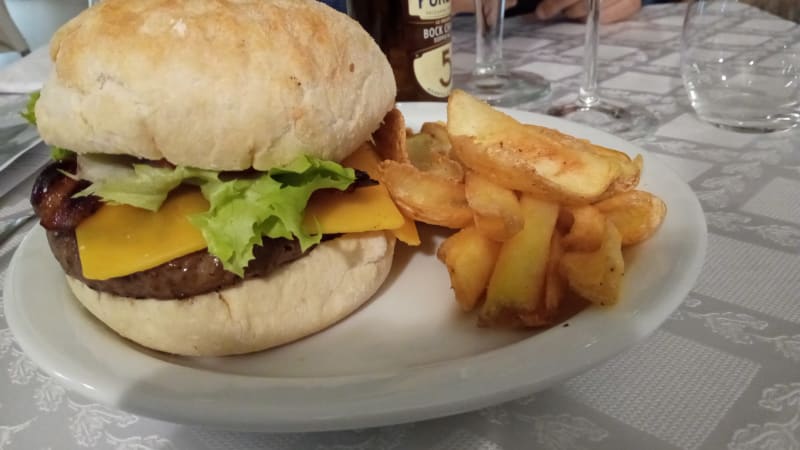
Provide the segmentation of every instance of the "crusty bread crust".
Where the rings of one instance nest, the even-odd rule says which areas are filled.
[[[175,164],[217,170],[265,169],[287,163],[301,153],[339,162],[368,138],[394,104],[396,88],[391,67],[372,38],[354,20],[315,0],[104,0],[67,23],[52,38],[50,52],[54,68],[44,86],[36,110],[40,134],[47,143],[81,153],[127,154],[154,160],[165,159]]]
[[[386,232],[369,232],[346,235],[320,244],[307,255],[279,269],[268,277],[252,279],[225,290],[179,300],[132,299],[95,291],[76,279],[67,276],[67,282],[78,300],[97,318],[119,334],[146,347],[174,354],[198,356],[220,356],[254,352],[290,342],[324,329],[349,315],[369,299],[382,284],[389,272],[393,257],[395,238]]]

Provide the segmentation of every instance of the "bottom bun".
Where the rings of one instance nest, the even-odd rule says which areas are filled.
[[[79,280],[66,276],[69,286],[80,302],[94,315],[117,333],[146,347],[173,354],[196,356],[220,356],[254,352],[290,342],[324,329],[349,315],[369,299],[382,284],[391,268],[395,239],[386,232],[371,232],[345,235],[322,243],[303,257],[278,269],[267,277],[250,279],[227,289],[178,300],[136,299],[117,296],[91,289]]]

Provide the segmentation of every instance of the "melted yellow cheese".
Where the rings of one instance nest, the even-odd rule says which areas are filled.
[[[305,231],[312,234],[320,233],[325,234],[345,233],[380,230],[391,230],[401,227],[404,223],[404,218],[395,205],[384,186],[380,185],[376,185],[356,189],[352,192],[330,191],[319,191],[314,194],[306,207],[303,226]]]
[[[368,173],[375,180],[379,179],[378,166],[380,162],[380,158],[370,143],[366,143],[342,162],[344,166],[355,168]],[[420,240],[415,221],[407,217],[403,216],[403,222],[400,226],[393,228],[386,228],[392,230],[397,239],[409,245],[414,246],[420,245]],[[401,214],[394,204],[387,190],[381,185],[386,196],[392,203],[392,208]]]
[[[189,222],[186,216],[207,211],[210,205],[198,190],[182,190],[174,193],[166,200],[158,212],[153,212],[125,205],[104,205],[94,214],[80,223],[76,230],[79,254],[84,276],[89,279],[102,280],[126,275],[155,267],[178,257],[206,248],[207,245],[200,231]]]
[[[417,246],[421,244],[421,242],[415,221],[404,216],[404,222],[402,226],[396,229],[392,230],[397,239],[406,244],[412,246]]]
[[[364,143],[359,149],[354,152],[344,160],[342,161],[342,165],[360,170],[369,174],[372,179],[379,180],[379,171],[378,167],[380,162],[380,158],[372,145],[368,143]]]

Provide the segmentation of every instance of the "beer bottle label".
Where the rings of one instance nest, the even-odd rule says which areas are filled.
[[[452,67],[451,58],[452,54],[451,37],[451,9],[450,0],[408,0],[408,31],[407,36],[411,38],[410,47],[414,49],[413,62],[413,72],[418,85],[431,96],[442,98],[449,96],[452,85]]]
[[[421,20],[428,21],[440,19],[449,17],[451,13],[451,9],[450,0],[408,0],[409,6],[408,10],[410,16],[415,16]]]

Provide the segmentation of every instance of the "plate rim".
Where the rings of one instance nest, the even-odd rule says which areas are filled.
[[[270,411],[250,404],[233,415],[229,409],[211,415],[200,406],[176,411],[172,401],[159,397],[158,393],[143,391],[140,396],[121,396],[113,392],[112,381],[94,373],[94,382],[76,379],[74,366],[63,371],[64,356],[53,368],[53,358],[43,354],[42,346],[47,344],[23,329],[20,302],[10,298],[16,296],[14,281],[17,277],[23,252],[43,232],[37,227],[26,235],[9,264],[4,287],[6,319],[18,343],[45,372],[55,376],[70,389],[99,402],[148,417],[180,423],[203,425],[233,430],[264,431],[324,431],[395,424],[432,418],[464,412],[514,399],[546,387],[598,364],[625,350],[654,332],[682,302],[696,282],[703,264],[707,245],[707,229],[701,205],[690,187],[670,168],[662,164],[658,167],[688,192],[695,214],[687,214],[692,228],[701,227],[701,237],[680,276],[680,290],[667,293],[660,304],[651,306],[649,314],[659,318],[654,321],[616,328],[599,343],[581,352],[563,356],[571,361],[568,369],[542,375],[526,383],[518,381],[518,373],[502,372],[487,374],[464,363],[479,360],[484,364],[506,360],[508,355],[514,356],[512,347],[525,347],[526,340],[480,354],[428,366],[359,375],[344,375],[325,377],[262,377],[210,372],[193,367],[173,366],[176,372],[201,376],[212,390],[214,382],[237,383],[236,392],[253,388],[268,389],[280,388],[295,392],[309,392],[314,389],[335,390],[347,386],[357,390],[369,383],[393,383],[410,389],[415,382],[435,380],[439,383],[456,383],[471,395],[431,397],[426,405],[403,403],[402,394],[395,394],[393,407],[385,407],[386,399],[360,397],[343,399],[337,409],[350,411],[346,414],[337,414],[331,409],[311,414],[301,408],[294,412],[278,406]],[[624,142],[626,148],[634,148],[648,160],[654,155],[635,144],[593,128],[528,111],[503,109],[511,114],[540,120],[546,124],[562,123],[582,135],[588,133]],[[411,102],[398,104],[398,109],[427,109],[444,111],[445,103]],[[487,375],[501,379],[497,385],[468,390]],[[133,352],[141,358],[156,360],[141,352]],[[186,405],[197,404],[195,399],[187,398]],[[312,387],[305,386],[310,381],[316,384]],[[344,407],[348,400],[354,405]],[[156,365],[169,363],[160,360]]]

